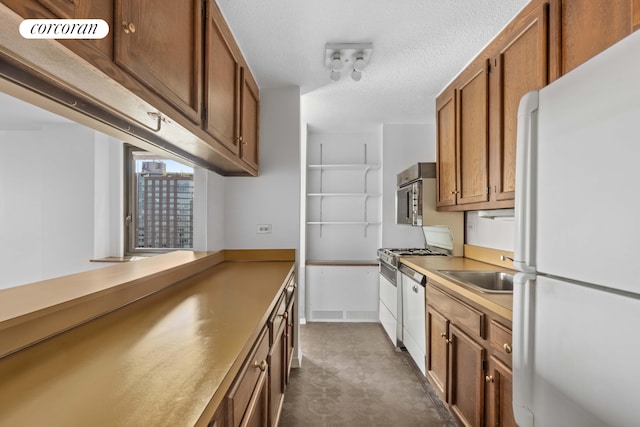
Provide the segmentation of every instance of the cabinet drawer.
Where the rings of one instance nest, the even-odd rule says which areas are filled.
[[[428,303],[436,308],[441,312],[455,324],[464,328],[473,335],[485,338],[485,315],[481,312],[461,301],[432,286],[427,285],[426,290],[426,298]]]
[[[275,338],[282,327],[286,324],[286,320],[288,316],[286,311],[287,303],[285,296],[286,296],[286,292],[283,292],[279,298],[277,303],[273,311],[269,320],[269,342],[270,346],[273,345]]]
[[[503,325],[493,320],[489,323],[489,340],[492,348],[496,351],[496,355],[506,362],[511,363],[512,339],[512,331]]]
[[[264,328],[257,340],[252,350],[235,380],[230,392],[227,397],[227,413],[229,425],[235,427],[239,426],[251,399],[254,393],[259,393],[261,390],[256,390],[259,380],[267,373],[267,358],[269,351],[269,343],[268,339],[267,328]]]

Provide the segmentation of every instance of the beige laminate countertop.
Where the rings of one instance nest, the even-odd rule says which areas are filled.
[[[0,426],[183,426],[206,425],[209,414],[222,400],[276,302],[275,298],[284,287],[294,264],[291,260],[267,262],[223,262],[179,283],[50,339],[0,359]]]
[[[402,257],[400,262],[413,268],[447,288],[473,301],[507,319],[512,321],[513,295],[481,292],[449,279],[438,273],[438,270],[492,270],[509,271],[508,269],[471,259],[460,257],[426,257]]]

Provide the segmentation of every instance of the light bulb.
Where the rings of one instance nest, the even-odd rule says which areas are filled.
[[[351,78],[356,82],[361,80],[362,76],[362,72],[355,69],[354,69],[351,74]]]
[[[330,78],[332,81],[336,81],[340,80],[341,75],[339,71],[334,70],[330,72]]]
[[[333,71],[338,71],[342,69],[343,68],[343,64],[342,60],[340,56],[340,53],[337,52],[333,54],[332,59],[330,63],[330,69]]]
[[[366,66],[366,62],[362,56],[357,56],[353,64],[354,70],[360,71],[364,70],[365,66]]]

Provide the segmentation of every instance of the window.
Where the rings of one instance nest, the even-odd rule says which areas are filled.
[[[125,183],[127,192],[125,202],[126,211],[125,220],[125,253],[154,252],[163,252],[175,249],[193,249],[193,167],[165,157],[145,151],[128,144],[125,148]]]

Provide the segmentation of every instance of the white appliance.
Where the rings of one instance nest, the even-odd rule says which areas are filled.
[[[538,92],[527,94],[522,100],[519,109],[516,178],[516,241],[514,266],[523,273],[516,275],[514,287],[513,352],[513,406],[516,422],[521,426],[554,426],[587,427],[640,425],[640,300],[640,250],[640,123],[640,32],[636,32]]]
[[[398,267],[401,274],[402,298],[403,303],[402,318],[403,335],[402,336],[403,344],[423,375],[426,375],[426,363],[425,359],[426,351],[426,334],[425,311],[426,303],[425,294],[426,276],[418,272],[403,264]]]
[[[446,227],[425,227],[425,236],[429,236],[434,245],[430,245],[428,240],[426,248],[380,248],[377,252],[379,263],[379,320],[393,344],[400,348],[404,347],[403,341],[403,299],[402,276],[399,269],[399,261],[401,256],[446,256],[450,251],[442,246],[436,246],[435,243],[448,243],[448,248],[452,247],[451,238]],[[448,239],[441,237],[448,234]]]

